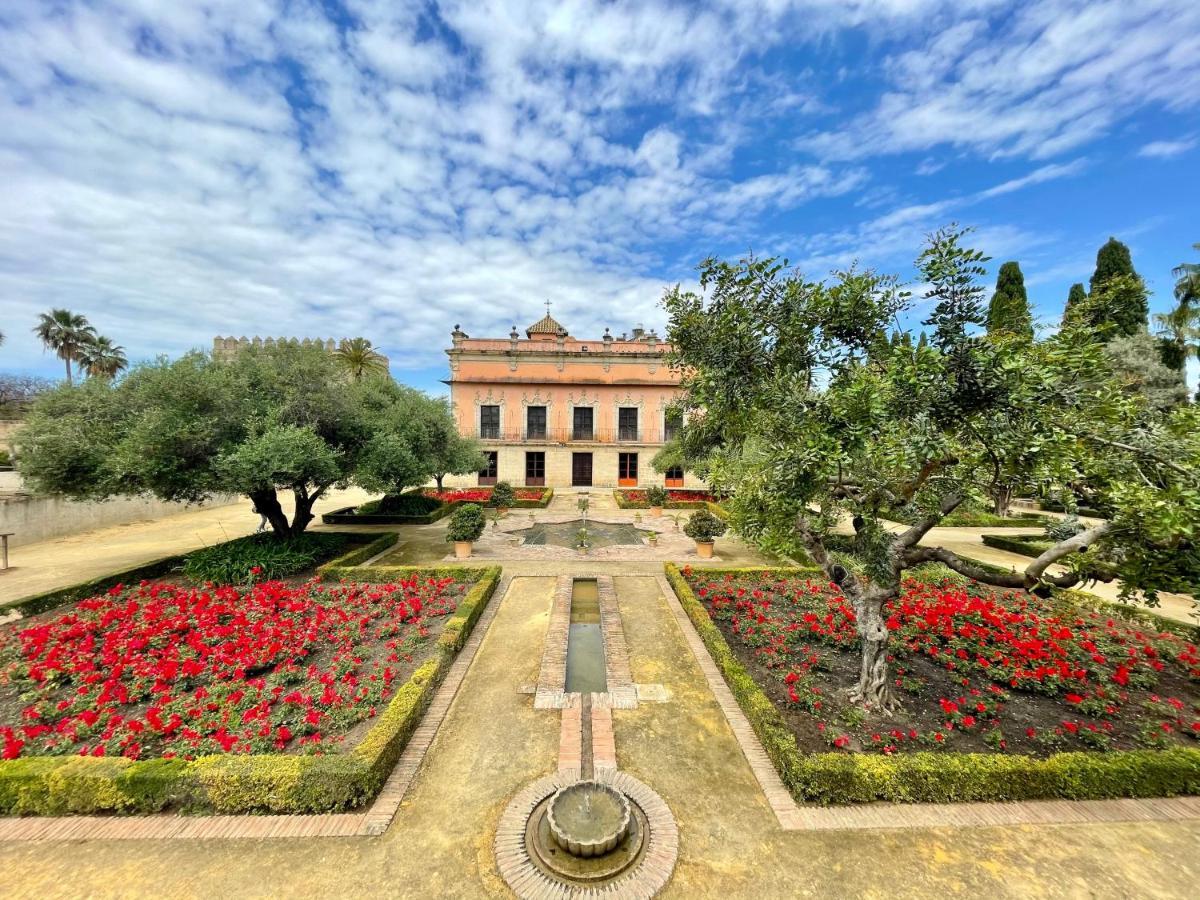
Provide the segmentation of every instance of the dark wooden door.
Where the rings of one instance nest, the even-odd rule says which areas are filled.
[[[592,453],[572,453],[572,486],[592,486]]]

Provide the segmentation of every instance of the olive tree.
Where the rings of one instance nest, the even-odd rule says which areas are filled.
[[[199,353],[137,366],[116,383],[93,378],[77,386],[66,385],[40,396],[32,406],[26,425],[16,436],[20,471],[34,489],[81,499],[103,499],[118,495],[151,495],[164,500],[194,502],[216,493],[246,494],[280,537],[303,532],[313,518],[312,507],[330,488],[373,481],[383,456],[407,453],[421,480],[430,476],[423,445],[413,433],[393,427],[398,409],[419,408],[423,395],[385,379],[346,380],[330,355],[319,348],[283,345],[270,348],[248,348],[226,360]],[[291,491],[295,509],[289,521],[277,492]]]
[[[807,553],[852,602],[862,643],[862,665],[852,699],[886,710],[895,704],[888,673],[888,604],[899,596],[904,571],[934,561],[989,585],[1044,593],[1095,577],[1121,577],[1126,591],[1142,591],[1152,602],[1159,590],[1194,589],[1200,581],[1196,542],[1200,520],[1199,448],[1196,413],[1186,408],[1162,417],[1122,390],[1107,368],[1101,347],[1085,327],[1071,328],[1041,342],[991,338],[980,333],[982,255],[961,245],[962,231],[945,229],[932,236],[917,264],[933,301],[934,339],[926,345],[896,344],[879,353],[877,336],[912,304],[894,277],[856,269],[834,273],[827,282],[810,281],[778,260],[706,261],[700,267],[701,294],[671,288],[664,297],[674,364],[682,373],[686,424],[669,452],[709,479],[715,489],[729,491],[732,522],[743,535],[771,549]],[[1019,572],[996,573],[928,539],[933,529],[963,503],[990,495],[999,477],[1064,487],[1086,481],[1116,510],[1112,519],[1061,540]],[[1100,551],[1114,567],[1090,562]]]

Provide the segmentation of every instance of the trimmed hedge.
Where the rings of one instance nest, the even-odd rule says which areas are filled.
[[[923,752],[885,756],[843,753],[801,753],[793,734],[774,705],[735,656],[723,636],[674,564],[666,563],[666,575],[693,624],[788,789],[797,801],[824,805],[873,802],[945,802],[1174,796],[1200,793],[1200,750],[1184,748],[1158,751],[1068,752],[1042,758],[1020,755]],[[703,570],[706,576],[725,571]],[[727,570],[746,572],[765,570]]]
[[[317,756],[273,754],[205,756],[191,761],[158,759],[138,761],[121,758],[67,757],[33,757],[0,762],[0,813],[20,815],[43,815],[156,812],[174,806],[190,812],[246,813],[322,813],[350,809],[364,804],[379,791],[420,721],[432,697],[493,594],[500,578],[499,566],[477,570],[452,569],[456,575],[475,570],[480,575],[440,634],[433,656],[417,669],[399,690],[359,744],[346,753]]]
[[[359,507],[345,507],[322,515],[322,523],[332,525],[380,525],[403,524],[411,525],[432,524],[447,516],[466,501],[454,501],[440,504],[436,509],[424,515],[375,512],[378,501],[371,501]],[[553,488],[545,488],[539,500],[514,499],[509,508],[520,509],[547,508],[553,497]],[[361,512],[369,508],[371,512]]]
[[[1054,544],[1038,536],[1017,536],[982,534],[981,539],[984,544],[995,548],[1035,558]]]

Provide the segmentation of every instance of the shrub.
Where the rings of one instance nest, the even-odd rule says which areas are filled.
[[[646,490],[646,499],[651,507],[662,507],[666,505],[669,499],[669,495],[666,489],[660,486],[652,486]]]
[[[715,516],[706,509],[701,509],[691,515],[684,527],[685,534],[699,542],[709,542],[725,533],[727,529],[725,522]]]
[[[1066,540],[1084,531],[1085,527],[1075,513],[1070,513],[1062,519],[1048,522],[1044,531],[1047,540],[1056,543]]]
[[[340,534],[304,533],[283,539],[267,534],[249,536],[199,550],[187,556],[183,568],[184,576],[196,581],[209,581],[221,584],[240,584],[250,579],[252,568],[261,569],[254,576],[261,580],[274,580],[301,572],[342,551],[348,539]]]
[[[501,481],[494,485],[488,505],[499,508],[510,508],[514,500],[514,490],[509,482]]]
[[[481,536],[485,527],[485,520],[482,508],[476,504],[467,503],[457,508],[451,517],[447,533],[447,542],[453,542],[466,541],[473,542]]]
[[[436,498],[427,496],[422,493],[406,493],[395,495],[388,495],[379,500],[375,508],[368,511],[372,513],[411,516],[420,516],[429,514],[439,509],[443,503]],[[359,513],[367,513],[368,504],[359,509]]]

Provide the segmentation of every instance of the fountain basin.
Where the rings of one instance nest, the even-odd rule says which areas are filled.
[[[599,857],[611,852],[627,837],[632,824],[632,812],[630,803],[624,795],[608,785],[593,781],[581,781],[559,789],[550,801],[546,814],[547,823],[554,842],[572,856],[583,858]]]

